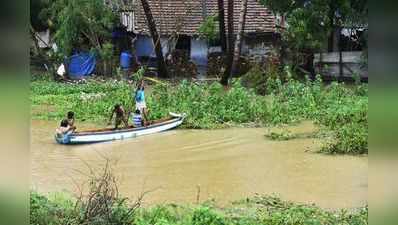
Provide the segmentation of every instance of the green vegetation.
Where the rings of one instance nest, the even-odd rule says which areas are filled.
[[[233,123],[247,123],[252,122],[261,123],[267,120],[267,106],[264,98],[256,95],[252,92],[241,86],[239,82],[234,82],[230,90],[226,91],[218,82],[210,85],[204,84],[195,84],[184,81],[175,87],[168,85],[156,86],[151,96],[148,100],[148,104],[152,115],[157,118],[170,112],[182,112],[187,113],[186,127],[193,128],[214,128],[227,125]]]
[[[132,98],[131,91],[133,90],[127,83],[118,81],[100,82],[91,81],[84,84],[72,84],[41,81],[36,81],[31,83],[31,93],[32,115],[34,119],[60,120],[64,117],[66,112],[71,110],[75,111],[78,120],[83,121],[85,120],[95,122],[104,122],[109,115],[114,104],[119,103],[128,106],[132,104]]]
[[[258,122],[265,121],[266,115],[266,107],[264,98],[256,95],[244,88],[238,82],[226,93],[220,84],[216,83],[210,85],[200,85],[192,84],[185,81],[175,87],[168,84],[154,86],[152,92],[146,99],[150,114],[151,119],[158,119],[167,116],[169,112],[186,112],[188,116],[184,127],[193,128],[214,128],[224,126],[228,123],[235,123]],[[70,84],[38,81],[31,83],[31,97],[33,113],[33,118],[38,119],[52,119],[59,120],[63,118],[65,113],[70,110],[76,111],[77,120],[88,120],[96,122],[101,122],[106,120],[112,107],[115,103],[120,103],[125,106],[134,107],[134,102],[132,96],[135,87],[130,86],[124,82],[107,82],[103,83],[91,81],[85,84]],[[35,110],[44,105],[54,106],[53,110],[49,111],[39,111],[35,114]]]
[[[219,33],[217,27],[217,20],[218,20],[217,16],[208,16],[200,26],[198,30],[198,32],[201,38],[211,41],[213,41],[217,39],[219,35]]]
[[[74,1],[56,0],[48,8],[44,8],[41,14],[47,13],[51,29],[55,31],[55,40],[63,56],[69,56],[74,49],[79,49],[86,48],[86,50],[95,49],[98,51],[106,51],[106,47],[104,44],[111,41],[111,36],[110,31],[117,22],[117,14],[111,10],[111,8],[106,6],[102,0],[72,0]]]
[[[89,225],[100,224],[137,225],[238,225],[258,225],[262,224],[273,225],[285,224],[288,225],[321,224],[342,224],[363,225],[368,224],[368,207],[358,209],[350,213],[344,210],[337,212],[326,211],[314,206],[297,204],[283,201],[278,198],[269,196],[263,197],[258,196],[231,204],[231,206],[223,208],[219,208],[212,202],[195,205],[178,205],[174,204],[158,205],[151,208],[138,208],[137,203],[129,204],[126,199],[113,199],[110,205],[102,209],[110,209],[102,213],[98,213],[97,208],[92,208],[91,211],[87,211],[87,205],[81,204],[81,200],[75,199],[64,193],[53,194],[48,197],[31,191],[30,200],[30,224],[35,225],[70,224],[70,225],[85,224]]]
[[[342,84],[335,82],[327,86],[323,85],[319,77],[315,82],[302,82],[294,80],[290,80],[283,84],[278,80],[273,80],[268,82],[268,86],[272,86],[273,91],[271,95],[272,102],[268,108],[271,116],[268,120],[271,124],[291,123],[306,119],[312,120],[332,131],[333,135],[332,141],[325,145],[322,151],[332,153],[339,153],[362,154],[368,152],[368,121],[367,117],[368,109],[368,89],[367,84],[360,85],[353,88],[348,88]]]
[[[105,4],[103,0],[34,0],[31,5],[32,15],[30,19],[31,29],[31,36],[34,36],[33,32],[49,29],[54,42],[58,48],[44,51],[36,47],[35,51],[32,51],[32,55],[46,62],[49,66],[50,70],[54,70],[58,65],[75,52],[90,52],[98,57],[96,74],[111,75],[114,70],[113,62],[115,58],[114,51],[114,47],[112,43],[111,31],[118,22],[118,14],[114,8]],[[36,38],[33,38],[37,46]]]
[[[271,132],[265,135],[268,138],[272,140],[284,141],[294,139],[298,136],[289,131],[283,131],[281,132]]]

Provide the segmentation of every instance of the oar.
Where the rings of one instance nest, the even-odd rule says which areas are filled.
[[[143,77],[143,79],[145,79],[159,84],[166,85],[166,83],[158,80],[154,78],[148,77]]]

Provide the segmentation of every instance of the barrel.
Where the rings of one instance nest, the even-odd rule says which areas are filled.
[[[122,52],[120,56],[120,65],[122,69],[130,69],[131,67],[132,55],[128,52]]]

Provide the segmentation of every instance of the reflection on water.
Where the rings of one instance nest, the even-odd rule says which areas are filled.
[[[320,143],[315,139],[302,138],[283,142],[267,140],[264,136],[266,129],[256,128],[239,128],[216,130],[175,130],[128,140],[99,144],[72,146],[63,146],[55,143],[52,136],[56,123],[44,121],[33,121],[31,129],[31,188],[44,192],[67,190],[74,191],[87,180],[88,167],[99,170],[104,163],[104,158],[109,158],[115,163],[114,170],[121,183],[120,190],[123,195],[134,198],[145,190],[155,190],[145,197],[146,204],[173,202],[196,203],[197,187],[200,186],[200,200],[206,200],[212,198],[221,203],[237,200],[256,194],[275,194],[285,199],[297,202],[314,203],[324,208],[348,208],[364,206],[367,202],[367,185],[368,157],[344,156],[329,156],[310,152],[319,149]],[[295,131],[304,131],[313,129],[311,124],[305,123],[295,128]]]

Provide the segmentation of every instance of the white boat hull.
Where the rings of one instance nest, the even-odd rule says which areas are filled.
[[[184,116],[180,116],[158,124],[151,125],[147,127],[136,128],[107,131],[87,133],[74,133],[65,135],[61,138],[56,137],[56,141],[61,144],[82,144],[111,141],[128,139],[129,138],[134,138],[140,136],[157,133],[160,132],[172,129],[182,124],[183,120],[184,120]]]

